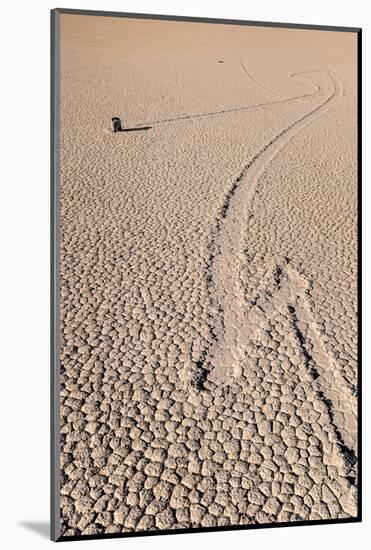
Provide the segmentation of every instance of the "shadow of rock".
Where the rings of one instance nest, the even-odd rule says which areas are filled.
[[[145,126],[143,127],[125,128],[123,128],[119,131],[121,132],[125,132],[140,131],[144,131],[148,130],[152,128],[151,126]]]

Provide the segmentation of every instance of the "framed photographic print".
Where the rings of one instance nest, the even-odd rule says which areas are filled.
[[[352,28],[55,9],[52,15],[52,540],[62,540],[361,521],[359,328],[360,196],[361,29]]]

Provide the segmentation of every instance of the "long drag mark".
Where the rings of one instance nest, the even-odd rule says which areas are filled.
[[[218,335],[208,350],[200,368],[205,380],[205,371],[210,379],[214,381],[238,374],[240,370],[240,363],[243,358],[246,339],[246,332],[249,322],[246,317],[244,303],[244,291],[240,276],[245,260],[245,234],[249,213],[249,209],[259,178],[267,166],[279,152],[295,135],[332,106],[342,94],[342,83],[329,71],[325,71],[331,83],[331,92],[321,104],[315,107],[282,130],[265,145],[243,168],[231,185],[215,220],[208,249],[208,257],[206,261],[206,277],[212,298],[212,304],[216,304],[221,316],[219,324]]]
[[[238,49],[240,64],[241,66],[244,71],[249,78],[251,80],[261,88],[272,95],[274,95],[282,98],[286,100],[286,99],[290,99],[278,92],[273,90],[256,79],[253,74],[249,72],[243,60],[240,49],[239,51]]]

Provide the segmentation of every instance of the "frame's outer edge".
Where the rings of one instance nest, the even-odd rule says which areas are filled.
[[[51,116],[50,120],[51,170],[51,242],[51,339],[51,371],[50,375],[51,387],[51,417],[50,421],[51,437],[51,485],[50,536],[52,541],[57,541],[60,536],[60,398],[60,368],[59,345],[60,338],[59,333],[60,316],[59,289],[59,225],[60,219],[59,204],[60,144],[60,15],[57,10],[51,10]]]
[[[232,19],[214,18],[191,16],[186,16],[172,15],[125,12],[90,10],[66,8],[56,8],[60,14],[69,14],[95,16],[118,17],[142,19],[163,20],[183,22],[204,23],[226,24],[235,25],[244,25],[262,27],[270,27],[311,30],[324,30],[342,32],[358,32],[360,29],[356,27],[349,27],[307,24],[302,24],[279,22],[270,22]]]
[[[358,331],[357,338],[358,366],[357,370],[358,382],[357,432],[358,436],[358,520],[362,522],[362,470],[363,466],[362,447],[362,28],[357,30],[357,225],[358,229],[357,252],[357,279],[358,283],[357,294],[357,301]]]

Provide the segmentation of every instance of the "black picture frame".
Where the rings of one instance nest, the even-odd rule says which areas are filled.
[[[50,123],[51,133],[50,137],[51,151],[51,228],[50,245],[51,267],[51,292],[50,296],[51,308],[51,357],[50,361],[51,399],[50,433],[51,441],[50,467],[51,473],[50,493],[51,497],[50,531],[51,539],[58,542],[80,540],[120,538],[191,533],[246,530],[331,524],[354,523],[362,521],[362,341],[361,323],[362,313],[361,305],[362,299],[362,124],[362,29],[357,27],[349,27],[239,20],[135,13],[56,8],[51,11],[51,94]],[[147,531],[71,536],[61,536],[59,503],[60,497],[60,416],[59,411],[60,401],[59,397],[60,391],[59,332],[60,324],[59,319],[60,309],[59,292],[60,288],[59,277],[60,256],[59,250],[60,210],[59,175],[60,161],[60,17],[64,14],[85,15],[101,17],[111,17],[203,23],[285,28],[355,33],[357,37],[357,185],[357,217],[358,239],[357,247],[358,263],[357,267],[358,295],[358,445],[358,509],[357,516],[352,518],[296,521],[235,526],[170,529]]]

